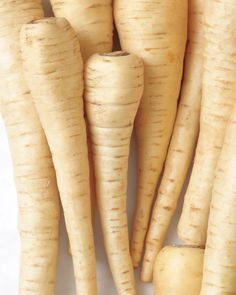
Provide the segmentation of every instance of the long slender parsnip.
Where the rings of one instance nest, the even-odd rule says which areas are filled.
[[[204,261],[203,281],[200,295],[207,295],[211,294],[218,295],[232,295],[236,294],[236,209],[236,141],[235,137],[236,131],[236,104],[226,129],[226,133],[223,146],[218,162],[214,181],[211,206],[208,227],[207,240]],[[234,83],[236,86],[236,76],[234,76]],[[236,88],[233,94],[236,98]]]
[[[205,38],[206,42],[203,81],[203,94],[201,107],[200,126],[200,133],[195,156],[194,163],[189,185],[186,194],[182,213],[178,227],[178,231],[180,238],[190,245],[202,246],[205,245],[209,213],[214,175],[214,173],[223,142],[226,125],[232,110],[233,103],[236,101],[235,92],[236,60],[236,3],[234,0],[224,1],[209,0],[204,3],[205,7]]]
[[[69,238],[70,242],[77,288],[77,294],[86,295],[96,294],[96,276],[93,234],[91,219],[88,158],[82,96],[83,92],[83,68],[79,42],[76,34],[64,18],[45,18],[23,26],[21,34],[21,45],[26,78],[34,99],[36,107],[52,152],[61,199]]]
[[[160,251],[156,259],[154,266],[153,283],[154,281],[154,295],[199,295],[201,287],[203,266],[204,250],[197,248],[171,246],[167,246]],[[208,295],[213,295],[212,293],[208,293]]]
[[[19,295],[53,295],[55,279],[57,255],[58,250],[59,208],[59,198],[57,189],[55,171],[52,162],[51,155],[44,132],[41,125],[28,87],[24,77],[19,42],[19,33],[22,25],[36,18],[43,17],[43,11],[40,1],[36,0],[2,0],[0,3],[0,80],[1,112],[5,123],[13,161],[15,179],[18,197],[19,213],[19,228],[21,245],[20,254],[20,267],[19,290]]]
[[[126,202],[127,180],[128,161],[130,142],[134,119],[136,114],[143,91],[143,65],[141,59],[133,55],[123,52],[117,52],[109,54],[97,54],[92,56],[88,61],[85,72],[85,95],[86,109],[89,125],[89,130],[92,142],[92,147],[96,181],[96,194],[98,202],[106,251],[118,294],[123,295],[131,295],[136,294],[133,270],[129,249],[129,244],[127,222]]]
[[[138,186],[136,207],[133,225],[133,229],[131,245],[131,252],[133,264],[136,268],[139,264],[142,256],[143,247],[158,179],[162,170],[174,123],[176,114],[177,104],[182,76],[183,60],[185,49],[187,29],[187,0],[169,0],[165,1],[153,0],[115,0],[115,6],[114,11],[116,24],[120,39],[122,49],[140,56],[144,60],[145,70],[145,85],[143,98],[142,98],[136,122],[136,131],[138,151]]]
[[[195,149],[199,132],[200,107],[202,94],[202,80],[203,58],[202,49],[203,51],[203,14],[204,0],[190,0],[189,3],[188,43],[185,58],[184,76],[176,121],[165,164],[164,172],[158,192],[157,199],[153,211],[150,225],[146,239],[145,253],[143,263],[143,273],[148,274],[151,279],[153,266],[156,256],[162,247],[171,221],[176,209],[177,204]]]
[[[61,17],[65,17],[69,21],[71,25],[74,29],[79,35],[81,50],[82,55],[85,61],[94,53],[99,53],[110,52],[112,49],[113,25],[112,6],[112,0],[50,0],[52,5],[55,16]]]

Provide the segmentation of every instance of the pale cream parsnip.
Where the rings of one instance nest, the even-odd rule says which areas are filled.
[[[35,19],[43,17],[43,11],[41,1],[37,0],[1,0],[0,5],[0,80],[1,113],[5,124],[13,162],[16,187],[18,196],[19,214],[19,229],[21,245],[20,252],[20,263],[19,294],[24,295],[53,295],[54,293],[58,247],[59,223],[60,208],[55,172],[46,138],[33,102],[32,96],[25,80],[20,50],[19,36],[22,25]]]
[[[25,74],[42,124],[52,152],[65,220],[70,243],[78,295],[97,295],[95,255],[91,214],[87,141],[83,105],[83,66],[78,37],[65,18],[46,18],[41,20],[37,20],[23,26],[21,33],[21,44]]]
[[[130,143],[133,125],[143,91],[143,85],[144,81],[143,72],[143,64],[140,58],[125,52],[115,52],[108,54],[95,54],[88,60],[85,71],[85,107],[88,119],[92,148],[96,182],[96,192],[106,252],[117,290],[119,295],[136,295],[136,290],[133,269],[129,249],[126,202],[128,162]]]
[[[200,125],[200,132],[190,180],[185,196],[184,204],[181,217],[178,226],[178,231],[179,237],[189,245],[204,246],[206,241],[207,229],[214,177],[217,163],[222,147],[225,133],[225,129],[231,113],[233,106],[236,101],[236,85],[235,81],[236,73],[236,4],[234,0],[221,1],[210,0],[205,2],[204,20],[205,22],[205,47],[204,54],[203,93],[201,106]]]
[[[217,166],[215,174],[209,220],[208,225],[206,248],[205,252],[204,263],[203,280],[202,284],[201,295],[207,295],[211,294],[218,295],[232,295],[236,294],[236,210],[236,177],[235,173],[236,169],[236,142],[235,138],[236,130],[236,104],[235,106],[227,126],[224,142]],[[236,85],[236,76],[234,76],[235,82]],[[236,92],[234,92],[233,96],[236,96]]]
[[[169,0],[165,1],[153,0],[114,0],[114,9],[115,21],[121,43],[122,49],[135,54],[143,59],[145,68],[145,79],[144,94],[142,98],[135,124],[136,129],[137,147],[137,168],[138,172],[136,209],[133,224],[131,243],[131,253],[134,267],[137,267],[140,263],[142,256],[145,238],[147,231],[157,183],[162,170],[174,124],[177,108],[177,103],[179,95],[182,77],[183,61],[186,43],[187,27],[187,0]],[[152,270],[143,269],[142,276],[143,281],[152,281]]]
[[[171,246],[167,246],[160,251],[155,261],[153,278],[154,286],[154,295],[199,295],[201,287],[203,266],[204,253],[204,249],[185,247]],[[207,295],[213,294],[211,293],[207,293]]]
[[[78,34],[80,40],[81,52],[85,62],[92,54],[96,53],[100,53],[111,52],[112,48],[113,26],[112,0],[50,0],[52,5],[55,16],[61,17],[65,17],[70,23],[73,28]]]
[[[203,53],[204,43],[204,29],[203,20],[204,0],[190,0],[189,5],[188,40],[185,58],[184,74],[177,116],[164,168],[164,170],[153,211],[146,239],[144,259],[143,269],[152,269],[156,256],[163,246],[169,227],[177,206],[178,202],[186,177],[189,168],[194,154],[199,133],[200,108],[201,104],[202,92]]]

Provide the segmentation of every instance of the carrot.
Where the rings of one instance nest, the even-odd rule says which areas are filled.
[[[85,94],[86,110],[89,124],[89,128],[92,144],[93,158],[95,170],[96,191],[106,251],[118,294],[126,295],[136,294],[133,270],[129,249],[126,204],[127,179],[128,161],[131,133],[133,129],[133,123],[143,91],[143,65],[141,60],[135,56],[124,52],[116,52],[108,54],[95,54],[88,60],[85,71]]]
[[[79,43],[77,35],[64,18],[45,18],[23,26],[21,33],[21,44],[25,73],[42,124],[52,152],[63,210],[70,243],[76,281],[77,294],[96,294],[96,276],[93,234],[91,219],[89,180],[88,154],[86,140],[86,130],[84,118],[82,97],[83,91],[83,69]]]
[[[112,0],[51,0],[51,2],[55,16],[64,17],[69,21],[74,30],[78,33],[81,47],[81,54],[85,62],[93,53],[99,53],[110,52],[112,49],[113,26],[112,5]],[[88,135],[88,147],[90,171],[90,184],[92,208],[92,216],[94,217],[95,206],[96,202],[95,189],[95,179],[92,158],[91,141]]]
[[[170,0],[161,2],[157,0],[146,0],[142,1],[134,0],[116,0],[114,11],[116,24],[120,39],[122,49],[138,55],[144,60],[145,70],[145,81],[144,94],[140,106],[136,121],[136,131],[138,150],[138,181],[136,209],[133,224],[133,229],[131,245],[131,253],[134,267],[138,267],[142,254],[144,242],[158,179],[160,175],[166,155],[175,119],[177,104],[182,76],[183,60],[185,48],[187,29],[187,0]]]
[[[51,155],[44,132],[41,125],[28,87],[24,77],[19,42],[19,33],[22,25],[30,21],[35,18],[43,17],[43,11],[40,1],[34,0],[2,0],[0,3],[0,57],[1,111],[7,131],[13,162],[16,187],[17,188],[19,212],[19,229],[21,245],[20,254],[20,265],[19,294],[50,295],[54,294],[54,287],[56,271],[56,265],[58,249],[59,221],[60,212],[58,191],[57,189],[55,171],[51,159]]]
[[[201,287],[202,277],[204,250],[197,248],[180,247],[172,246],[167,246],[160,251],[156,259],[154,270],[154,295],[164,295],[166,294],[171,295],[199,295]]]
[[[113,22],[112,11],[112,0],[51,0],[51,2],[55,16],[61,17],[65,17],[70,23],[79,36],[81,47],[81,52],[83,57],[85,61],[94,53],[99,53],[110,52],[112,49]]]
[[[235,94],[236,54],[236,3],[232,0],[226,2],[221,0],[220,1],[210,0],[205,3],[205,35],[206,45],[204,53],[205,59],[204,63],[203,86],[203,94],[201,107],[200,126],[200,132],[195,156],[193,169],[185,197],[183,209],[178,228],[178,233],[180,238],[190,245],[201,246],[205,245],[210,205],[212,193],[213,180],[218,158],[222,147],[226,125],[232,110],[233,104],[236,100]]]
[[[202,52],[203,44],[203,6],[204,2],[201,0],[189,0],[189,19],[188,44],[185,57],[184,75],[180,99],[177,116],[165,164],[164,171],[153,211],[150,225],[146,239],[146,247],[143,262],[143,272],[148,273],[151,277],[154,262],[157,254],[161,249],[173,216],[175,212],[178,200],[194,153],[199,132],[199,127],[200,107],[201,101],[203,58]]]
[[[236,130],[236,104],[235,106],[227,127],[223,147],[218,161],[215,176],[212,195],[212,199],[208,227],[207,240],[204,261],[203,283],[202,284],[201,295],[215,294],[226,295],[232,295],[236,294],[236,209],[236,177],[235,173],[236,169],[236,142],[235,138]],[[232,14],[235,13],[232,7]],[[234,78],[236,84],[236,74]],[[235,96],[235,88],[233,95]],[[235,3],[231,3],[235,6]]]

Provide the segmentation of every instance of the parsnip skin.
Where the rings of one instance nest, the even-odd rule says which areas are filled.
[[[223,147],[218,162],[214,182],[208,228],[206,248],[204,260],[203,282],[202,284],[201,295],[207,295],[211,294],[218,295],[236,295],[236,209],[236,177],[235,173],[236,169],[236,142],[235,138],[236,130],[236,106],[235,106],[228,124],[227,127]],[[235,80],[234,84],[236,84],[236,75]],[[236,90],[233,95],[235,96]]]
[[[51,2],[55,16],[61,17],[65,17],[70,23],[74,30],[78,33],[81,47],[81,52],[85,62],[91,55],[95,53],[99,53],[110,52],[112,49],[113,27],[112,4],[112,0],[51,0]]]
[[[154,270],[153,278],[154,282],[154,294],[157,295],[199,295],[200,290],[201,288],[204,251],[203,249],[195,248],[179,247],[167,246],[160,251],[156,259]],[[213,293],[208,293],[209,295]]]
[[[111,269],[118,293],[121,295],[132,295],[136,293],[133,270],[129,249],[126,204],[127,180],[128,161],[130,142],[134,119],[136,114],[143,91],[143,62],[136,56],[121,52],[116,52],[109,54],[98,54],[94,55],[88,60],[85,71],[85,82],[86,86],[85,93],[86,110],[89,124],[89,129],[91,138],[96,181],[96,193],[102,226],[104,241],[109,263]]]
[[[173,216],[175,212],[180,194],[193,156],[196,145],[199,132],[200,107],[202,94],[202,84],[203,56],[202,52],[204,44],[203,29],[203,10],[204,4],[203,0],[189,0],[189,20],[188,43],[185,58],[184,76],[182,86],[180,99],[177,116],[165,164],[164,171],[160,186],[158,192],[146,240],[145,251],[143,262],[143,272],[151,274],[156,256],[161,249]]]
[[[236,101],[235,93],[236,59],[236,2],[232,0],[226,2],[221,0],[220,1],[210,0],[205,3],[205,36],[206,44],[204,53],[205,59],[204,63],[203,86],[203,94],[201,107],[200,126],[200,133],[195,156],[193,168],[188,188],[185,197],[182,214],[178,226],[178,233],[180,238],[190,245],[200,246],[205,245],[209,212],[213,186],[214,174],[222,146],[223,142],[226,125],[232,111],[233,105]]]
[[[52,163],[51,156],[44,132],[42,128],[28,87],[23,74],[23,69],[20,51],[19,38],[19,34],[22,24],[29,22],[34,19],[43,17],[43,10],[40,1],[34,0],[1,0],[0,5],[0,71],[1,111],[6,128],[13,161],[15,179],[18,197],[19,213],[19,228],[21,245],[20,254],[20,267],[19,290],[19,295],[53,295],[55,282],[57,254],[58,253],[59,217],[60,213],[58,192],[56,182],[55,171]]]
[[[133,229],[131,243],[131,254],[134,267],[139,265],[142,255],[145,237],[148,225],[156,187],[163,165],[166,155],[171,135],[176,114],[177,104],[182,76],[183,62],[186,41],[187,27],[187,0],[170,0],[161,2],[157,0],[147,0],[143,1],[137,0],[115,0],[115,5],[114,12],[116,25],[119,35],[122,49],[135,54],[143,59],[145,67],[145,83],[144,92],[135,124],[136,128],[138,155],[138,182],[136,208],[133,224]],[[141,279],[146,280],[146,276]]]
[[[46,134],[53,157],[53,161],[55,166],[59,190],[63,207],[66,225],[70,242],[77,288],[77,294],[86,295],[97,294],[95,259],[90,200],[88,156],[82,96],[83,92],[83,68],[79,42],[76,34],[64,18],[46,18],[23,26],[21,34],[21,45],[24,62],[25,74],[32,93],[39,116]]]

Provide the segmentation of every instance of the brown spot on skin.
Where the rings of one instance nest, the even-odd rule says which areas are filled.
[[[104,53],[100,54],[101,56],[108,57],[119,57],[131,55],[127,52],[123,51],[115,51],[117,52],[108,53]]]
[[[200,208],[194,207],[190,207],[190,210],[193,212],[197,212],[201,210]]]
[[[174,183],[176,181],[173,179],[169,178],[169,180],[168,178],[169,182]]]
[[[168,60],[170,63],[174,62],[175,58],[175,55],[171,52],[169,52],[168,55]]]
[[[163,209],[167,211],[171,211],[172,207],[168,206],[164,206]]]

